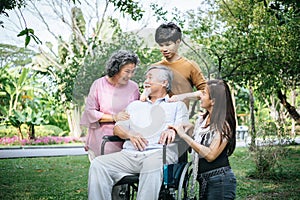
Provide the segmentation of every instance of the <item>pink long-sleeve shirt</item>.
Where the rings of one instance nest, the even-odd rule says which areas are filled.
[[[97,156],[101,155],[100,148],[102,141],[102,137],[105,135],[113,135],[113,131],[114,123],[104,122],[106,123],[100,123],[99,120],[105,114],[116,114],[121,111],[125,109],[128,104],[133,101],[139,99],[139,89],[137,84],[133,81],[129,80],[128,84],[120,87],[116,87],[109,83],[107,75],[94,81],[90,89],[89,94],[86,100],[85,110],[84,111],[80,123],[82,125],[88,127],[88,133],[86,141],[86,146],[95,153],[96,157]],[[107,143],[105,147],[105,154],[120,151],[123,143]]]

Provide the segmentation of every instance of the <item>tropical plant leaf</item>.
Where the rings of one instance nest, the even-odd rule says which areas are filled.
[[[17,36],[19,37],[24,35],[28,35],[28,29],[26,28],[20,32]]]
[[[27,35],[26,34],[25,43],[25,47],[27,47],[30,41],[31,37]]]

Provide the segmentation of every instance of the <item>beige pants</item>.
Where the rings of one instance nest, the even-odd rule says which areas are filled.
[[[94,159],[91,164],[89,172],[88,189],[88,196],[89,200],[108,200],[112,199],[111,197],[113,185],[119,181],[123,177],[129,174],[139,173],[139,183],[138,187],[137,200],[157,200],[159,195],[160,188],[162,183],[163,168],[162,157],[162,149],[157,149],[155,150],[147,151],[143,152],[133,151],[123,151],[111,154],[100,156]],[[171,153],[167,153],[167,163],[175,163],[177,160],[177,154]]]
[[[112,200],[122,200],[122,199],[119,194],[120,194],[121,190],[125,187],[119,186],[114,186],[112,190]],[[89,148],[88,153],[88,157],[90,162],[96,158],[95,153],[91,150]]]

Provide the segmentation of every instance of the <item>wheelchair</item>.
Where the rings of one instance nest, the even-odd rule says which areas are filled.
[[[166,165],[166,145],[163,146],[163,182],[160,191],[159,196],[159,200],[191,200],[195,198],[190,196],[190,192],[192,183],[192,168],[191,163],[188,159],[188,155],[189,149],[187,144],[181,139],[178,136],[175,140],[175,143],[177,143],[179,159],[178,157],[178,163]],[[117,186],[122,185],[122,189],[119,194],[122,200],[134,200],[138,189],[139,174],[132,174],[124,177],[114,185]],[[103,140],[101,146],[101,155],[104,155],[105,145],[108,142],[124,142],[125,140],[120,138],[117,136],[103,136]],[[195,192],[199,191],[197,187]]]

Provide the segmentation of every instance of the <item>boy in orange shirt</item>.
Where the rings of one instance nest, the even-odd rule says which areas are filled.
[[[182,33],[180,28],[174,23],[171,22],[166,24],[162,24],[156,29],[155,36],[155,40],[158,45],[161,52],[164,57],[165,58],[154,65],[163,65],[168,67],[172,70],[174,78],[172,85],[171,98],[168,100],[171,102],[180,100],[185,102],[188,108],[189,106],[189,99],[199,98],[198,90],[200,90],[204,90],[206,83],[205,79],[199,67],[195,62],[184,57],[179,55],[178,52],[179,47],[182,40]],[[147,93],[146,89],[141,96],[141,100],[146,100],[148,91]],[[197,90],[197,91],[192,94],[194,86]]]

